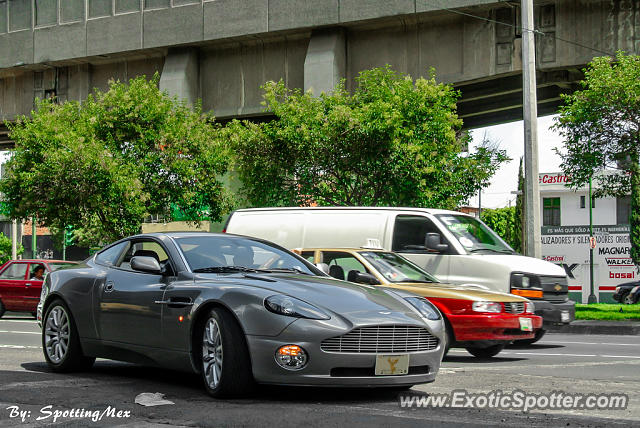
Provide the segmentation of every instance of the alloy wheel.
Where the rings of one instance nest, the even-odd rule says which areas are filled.
[[[223,351],[222,342],[222,338],[219,325],[216,319],[210,318],[207,322],[203,333],[202,348],[202,355],[203,371],[209,388],[214,389],[219,385],[222,372]]]
[[[65,310],[62,306],[56,306],[49,311],[45,325],[45,346],[47,355],[52,362],[57,364],[63,360],[69,347],[70,331],[69,318]]]

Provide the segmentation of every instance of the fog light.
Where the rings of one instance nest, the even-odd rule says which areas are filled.
[[[282,367],[289,370],[300,370],[305,366],[308,360],[307,354],[304,349],[296,345],[286,345],[281,347],[276,351],[275,358],[277,363]]]

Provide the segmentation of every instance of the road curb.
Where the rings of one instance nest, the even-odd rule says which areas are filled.
[[[547,331],[551,333],[587,334],[614,335],[640,335],[640,322],[634,321],[609,321],[587,320],[577,320],[567,325],[554,325],[546,327]]]

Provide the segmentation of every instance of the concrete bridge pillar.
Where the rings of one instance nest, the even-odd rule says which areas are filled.
[[[181,100],[186,101],[188,105],[192,106],[196,103],[198,96],[198,85],[199,81],[198,77],[199,71],[198,54],[196,49],[179,48],[170,50],[165,60],[159,84],[160,89],[167,92],[171,96],[176,96]]]
[[[304,64],[304,91],[311,90],[314,95],[318,96],[323,92],[328,93],[332,91],[342,78],[346,78],[346,41],[344,29],[337,29],[319,30],[313,32],[308,46]]]

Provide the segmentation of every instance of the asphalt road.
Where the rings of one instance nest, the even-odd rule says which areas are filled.
[[[480,360],[461,350],[453,349],[444,362],[435,383],[413,387],[411,394],[427,396],[463,389],[473,393],[485,393],[493,390],[512,391],[516,389],[536,394],[560,391],[567,393],[627,393],[631,399],[627,410],[592,410],[532,411],[467,408],[399,408],[398,392],[382,390],[354,390],[263,387],[248,399],[220,401],[209,398],[202,389],[197,376],[170,371],[100,360],[90,372],[64,375],[51,373],[43,361],[38,327],[34,320],[21,314],[8,314],[0,320],[0,426],[186,426],[327,426],[331,427],[416,426],[528,426],[532,427],[567,426],[640,426],[640,336],[610,336],[549,334],[538,344],[525,348],[509,348],[493,359]],[[105,417],[97,423],[85,418],[62,417],[54,422],[54,412],[81,408],[93,413],[111,408],[121,412],[121,418]],[[145,408],[134,403],[135,396],[144,392],[160,392],[175,404]]]

